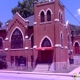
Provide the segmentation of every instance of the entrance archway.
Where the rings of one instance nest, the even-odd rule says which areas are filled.
[[[40,48],[37,48],[38,52],[38,63],[43,63],[41,64],[46,63],[47,64],[52,63],[53,57],[53,46],[52,48],[51,43],[48,38],[45,38],[42,42],[42,43]]]
[[[75,54],[79,54],[79,45],[77,41],[75,44]]]

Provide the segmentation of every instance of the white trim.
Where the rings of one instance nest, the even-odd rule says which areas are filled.
[[[59,22],[59,19],[56,19],[53,21],[58,22]]]
[[[59,10],[58,12],[58,16],[60,19],[61,14],[61,10]],[[60,21],[60,20],[59,19],[59,21]]]
[[[8,48],[5,48],[5,50],[8,50]]]
[[[66,29],[69,23],[69,21],[66,21]]]
[[[44,15],[46,15],[45,9],[44,11],[43,9],[41,10],[40,11],[38,16],[40,16],[42,11],[44,12]]]
[[[26,51],[28,48],[29,47],[25,47]]]
[[[61,44],[55,44],[55,47],[61,47]]]
[[[8,40],[7,36],[5,39],[6,40]]]
[[[60,17],[62,15],[63,17],[63,13],[60,9],[58,12],[58,16],[60,13]]]
[[[29,40],[31,40],[32,35],[33,37],[33,32],[30,36]]]
[[[29,21],[25,19],[17,12],[16,13],[17,15],[26,22],[30,22]],[[15,15],[14,14],[14,16],[15,16]]]
[[[74,47],[76,42],[79,44],[80,47],[80,45],[79,41],[76,40],[73,44]]]
[[[43,41],[45,38],[49,39],[50,42],[52,47],[53,47],[53,45],[52,41],[48,36],[44,36],[41,40],[40,42],[40,46],[39,44],[40,48]]]
[[[34,25],[38,24],[36,23],[38,22],[34,22]]]
[[[49,7],[46,11],[46,16],[47,14],[48,9],[51,13],[52,14],[54,13],[52,11]]]
[[[9,42],[11,42],[11,37],[13,33],[16,29],[19,29],[22,34],[23,39],[24,41],[24,35],[22,31],[19,27],[15,27],[11,33],[10,36]]]
[[[22,48],[18,48],[20,49],[9,49],[12,50],[17,50],[15,51],[21,50],[25,50]]]
[[[29,38],[27,37],[29,36],[25,36],[25,39]]]
[[[33,48],[37,48],[37,46],[33,46]]]
[[[63,38],[63,33],[64,32],[60,31],[60,39],[61,37],[61,33],[62,35],[62,40]]]

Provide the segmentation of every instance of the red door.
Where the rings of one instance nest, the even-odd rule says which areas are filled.
[[[41,51],[41,63],[49,63],[49,61],[52,57],[52,51],[46,51],[48,50],[45,51]]]

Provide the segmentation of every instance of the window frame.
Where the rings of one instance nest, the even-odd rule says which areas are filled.
[[[21,32],[17,27],[13,32],[11,38],[11,49],[18,49],[23,48],[23,37]]]

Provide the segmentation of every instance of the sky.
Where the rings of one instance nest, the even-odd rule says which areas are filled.
[[[80,25],[80,0],[60,0],[65,6],[67,9],[65,9],[65,21],[69,21],[69,23],[74,24],[74,25]],[[0,20],[4,25],[7,20],[11,19],[13,16],[11,10],[12,10],[12,8],[14,8],[15,6],[17,6],[18,3],[18,1],[21,1],[22,2],[23,0],[0,0]],[[77,21],[75,20],[76,17]],[[67,11],[67,9],[69,10]],[[72,17],[72,15],[74,16]],[[74,19],[73,17],[75,17]],[[69,12],[71,12],[69,13]],[[70,14],[70,13],[72,13]],[[73,14],[71,15],[71,14]]]

